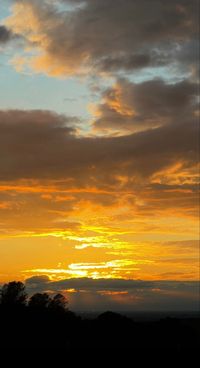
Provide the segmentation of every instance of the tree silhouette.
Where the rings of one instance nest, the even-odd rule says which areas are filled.
[[[65,296],[59,293],[57,294],[56,294],[50,302],[49,304],[49,308],[53,309],[51,310],[61,311],[65,311],[67,310],[67,306],[68,302]]]
[[[67,308],[68,302],[65,296],[60,293],[53,296],[46,293],[37,293],[31,296],[28,303],[24,283],[13,281],[3,286],[0,292],[0,349],[5,348],[20,350],[22,346],[29,349],[31,347],[42,349],[46,348],[51,349],[60,348],[63,352],[74,351],[80,352],[83,349],[91,351],[95,350],[101,354],[110,350],[130,352],[143,350],[145,352],[163,350],[177,352],[180,356],[185,353],[187,349],[199,351],[200,332],[198,316],[191,318],[190,315],[186,318],[175,318],[173,317],[154,320],[135,321],[131,317],[125,316],[115,312],[107,311],[95,317],[94,319],[86,316],[78,316]]]
[[[36,293],[30,298],[29,303],[29,307],[34,308],[43,309],[48,307],[51,301],[51,300],[50,296],[46,293]]]
[[[18,282],[12,281],[14,282],[9,282],[8,284],[4,284],[1,290],[0,295],[0,304],[3,306],[9,307],[24,306],[26,305],[27,298],[27,294],[25,290],[25,286],[22,282]]]

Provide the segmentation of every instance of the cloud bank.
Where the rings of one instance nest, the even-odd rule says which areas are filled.
[[[172,166],[179,162],[188,170],[194,165],[197,159],[197,143],[198,126],[195,118],[191,115],[192,103],[188,102],[192,100],[193,89],[190,85],[171,87],[167,86],[165,91],[161,82],[155,82],[155,88],[162,99],[151,98],[143,99],[140,95],[140,90],[152,88],[148,85],[139,86],[138,98],[136,102],[139,112],[136,112],[137,117],[128,122],[128,125],[135,126],[148,124],[148,119],[159,126],[152,129],[147,129],[141,132],[120,137],[77,137],[75,128],[73,128],[74,118],[67,117],[44,111],[0,111],[0,153],[1,157],[0,166],[0,180],[11,180],[29,178],[37,178],[68,179],[101,185],[106,181],[111,183],[117,175],[147,179],[159,172]],[[110,127],[126,126],[125,117],[126,112],[119,112],[109,106],[115,98],[111,92],[107,92],[108,103],[100,106],[101,118],[95,122],[96,128]],[[182,95],[174,102],[173,97],[177,90]],[[170,109],[166,103],[163,107],[162,100],[169,99]],[[106,118],[110,108],[110,119],[108,124]],[[184,90],[184,88],[189,91],[188,96]],[[164,114],[164,121],[159,117]],[[177,112],[181,112],[176,120]],[[158,106],[155,113],[154,105]],[[144,107],[146,102],[146,112]]]
[[[157,281],[128,280],[122,279],[101,279],[95,280],[87,278],[71,279],[54,282],[50,281],[47,276],[34,276],[26,280],[26,286],[29,293],[34,293],[40,291],[50,291],[53,293],[60,291],[66,293],[70,303],[70,309],[82,311],[100,311],[108,309],[119,311],[170,311],[187,311],[198,310],[198,282]]]

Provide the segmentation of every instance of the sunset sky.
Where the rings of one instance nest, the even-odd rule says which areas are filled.
[[[199,252],[198,169],[198,116],[198,77],[199,73],[198,52],[198,0],[0,0],[0,7],[0,260],[0,283],[16,280],[25,281],[29,291],[63,291],[74,308],[85,310],[107,308],[123,310],[193,310],[198,308]]]

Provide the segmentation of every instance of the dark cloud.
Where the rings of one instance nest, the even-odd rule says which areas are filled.
[[[77,119],[45,111],[0,111],[0,180],[6,180],[28,178],[40,179],[44,178],[59,179],[71,179],[84,186],[93,184],[98,186],[114,184],[113,180],[116,175],[122,175],[133,177],[147,178],[158,171],[163,170],[178,161],[184,162],[185,169],[194,165],[197,158],[197,143],[198,127],[191,113],[194,90],[194,86],[186,82],[175,85],[165,85],[161,81],[147,82],[137,86],[125,83],[123,87],[126,95],[125,100],[127,105],[133,103],[136,108],[136,116],[129,123],[134,125],[135,119],[137,125],[150,124],[150,129],[127,136],[105,138],[107,137],[77,137],[76,129],[71,127],[78,123]],[[95,125],[103,125],[107,127],[118,124],[123,126],[124,114],[118,114],[118,122],[112,115],[116,113],[111,111],[109,120],[105,114],[105,105],[101,106],[102,120],[97,121]],[[151,130],[151,120],[160,126]],[[105,93],[108,100],[113,92],[110,90]]]
[[[70,303],[70,308],[77,310],[90,310],[91,307],[98,311],[108,309],[125,311],[144,310],[153,311],[166,310],[198,310],[198,291],[199,283],[196,281],[187,281],[183,282],[173,281],[150,281],[118,279],[101,279],[79,278],[56,281],[49,280],[44,276],[34,276],[26,280],[26,287],[30,294],[40,291],[44,291],[59,292],[57,291],[67,292]]]
[[[147,67],[152,65],[152,60],[149,54],[137,54],[136,55],[132,55],[126,56],[125,55],[116,57],[107,57],[103,58],[100,62],[100,68],[103,70],[112,71],[124,69],[129,70],[143,68]]]
[[[27,285],[30,285],[30,287],[37,287],[40,283],[43,284],[48,283],[50,280],[48,276],[46,275],[43,275],[39,276],[34,276],[27,279],[26,282]]]
[[[2,25],[0,25],[0,44],[5,44],[10,41],[14,38],[15,38],[15,36],[9,29]]]
[[[198,92],[197,85],[186,80],[175,84],[167,84],[160,80],[151,80],[138,84],[130,82],[124,79],[119,79],[115,86],[109,88],[103,93],[102,102],[98,107],[98,117],[94,124],[95,131],[104,133],[108,133],[119,132],[117,133],[140,131],[171,123],[177,124],[179,122],[194,120],[194,112],[197,107],[195,98]]]
[[[112,0],[89,0],[74,2],[64,1],[71,4],[72,8],[61,11],[49,1],[26,1],[21,0],[25,7],[31,5],[32,11],[39,25],[36,30],[30,28],[27,24],[27,30],[22,32],[31,44],[31,34],[36,32],[39,36],[33,46],[39,48],[42,53],[42,66],[39,58],[35,67],[51,74],[65,74],[77,72],[77,69],[93,67],[108,71],[131,70],[152,66],[164,65],[176,61],[177,48],[182,49],[188,41],[196,37],[198,30],[198,0],[182,0],[172,1],[152,0],[150,5],[148,0]],[[25,8],[24,17],[31,8]],[[179,57],[177,61],[181,62]],[[72,6],[79,4],[80,6]]]
[[[73,288],[77,290],[83,289],[92,290],[104,290],[104,288],[110,290],[110,291],[123,290],[139,288],[153,288],[154,283],[150,282],[133,280],[117,279],[99,279],[95,280],[91,278],[75,278],[58,281],[52,281],[45,275],[40,276],[33,276],[30,278],[26,279],[26,284],[28,285],[33,283],[39,285],[37,286],[43,285],[44,281],[49,283],[52,287],[64,289],[69,289]]]
[[[142,53],[139,52],[131,55],[131,51],[129,54],[121,54],[113,56],[107,56],[103,57],[96,63],[96,67],[103,71],[113,72],[126,70],[124,71],[130,72],[148,67],[165,66],[173,62],[172,54],[166,55],[166,52],[162,51],[154,50],[146,50]]]
[[[161,280],[157,281],[150,281],[127,279],[108,279],[76,278],[66,279],[57,281],[53,281],[46,275],[42,275],[40,276],[34,276],[26,279],[26,285],[35,284],[40,287],[42,285],[47,283],[52,286],[52,289],[56,288],[65,289],[72,289],[79,290],[83,289],[99,291],[104,290],[117,291],[148,289],[161,288],[163,285],[166,290],[176,289],[184,291],[198,286],[198,281],[165,281]]]
[[[93,125],[93,130],[99,133],[104,132],[126,134],[130,135],[92,137],[78,136],[76,127],[79,123],[78,119],[46,111],[22,111],[18,110],[0,111],[0,180],[2,184],[24,179],[30,181],[21,185],[29,186],[29,191],[20,192],[13,187],[14,196],[8,194],[5,187],[1,200],[1,215],[4,222],[4,233],[11,224],[14,230],[20,214],[29,218],[29,223],[19,224],[22,230],[32,229],[47,232],[54,228],[65,229],[74,229],[80,224],[59,221],[53,223],[55,215],[60,218],[64,217],[84,199],[88,203],[95,203],[105,208],[115,206],[120,200],[119,192],[123,191],[123,205],[133,206],[135,215],[151,216],[169,210],[182,216],[197,217],[197,198],[198,124],[194,116],[196,85],[185,81],[175,84],[166,84],[161,80],[157,80],[136,84],[120,79],[115,86],[103,92],[103,102],[99,106],[99,116]],[[80,193],[71,194],[63,192],[67,189],[81,189]],[[30,187],[38,185],[37,193],[31,192]],[[55,189],[48,193],[48,185]],[[158,231],[157,226],[153,231]]]

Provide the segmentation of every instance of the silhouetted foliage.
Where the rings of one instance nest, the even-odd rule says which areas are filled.
[[[191,348],[194,355],[194,350],[198,351],[200,333],[199,318],[166,318],[155,321],[148,321],[136,322],[131,318],[109,311],[101,314],[95,318],[81,318],[67,309],[68,302],[63,294],[57,294],[52,296],[47,293],[37,293],[31,296],[28,303],[24,284],[20,282],[11,282],[4,285],[1,290],[0,309],[0,348],[18,349],[25,348],[29,348],[40,349],[49,348],[53,349],[58,348],[63,350],[63,352],[72,351],[96,351],[100,354],[104,352],[115,350],[118,352],[127,351],[134,352],[142,350],[144,352],[150,351],[157,352],[160,350],[175,352],[178,356],[182,356]]]
[[[49,305],[51,301],[51,300],[48,294],[46,293],[36,293],[30,298],[29,303],[28,302],[29,307],[34,308],[38,308],[42,309],[43,308],[47,308]]]
[[[4,284],[1,290],[0,295],[0,302],[2,306],[10,307],[19,306],[25,305],[27,300],[27,294],[25,291],[25,286],[22,282],[18,282],[12,281],[14,282],[9,282],[8,284]]]
[[[67,306],[68,302],[65,296],[59,293],[55,295],[51,300],[49,304],[49,308],[53,309],[52,310],[58,311],[62,312],[60,311],[65,311],[67,310]]]

